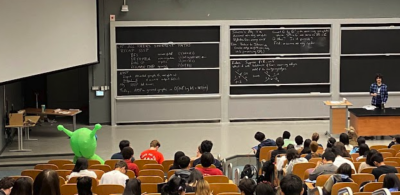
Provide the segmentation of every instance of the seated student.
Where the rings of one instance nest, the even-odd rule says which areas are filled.
[[[270,195],[276,194],[276,189],[274,189],[274,187],[267,183],[258,183],[258,185],[256,187],[255,191],[255,195],[267,195],[272,194]]]
[[[173,165],[168,169],[171,170],[176,169],[180,169],[179,164],[179,160],[182,156],[186,156],[185,155],[182,151],[177,151],[174,156],[174,160]]]
[[[369,145],[364,144],[360,144],[359,147],[358,151],[359,157],[356,158],[356,161],[359,161],[361,159],[366,158],[368,153],[370,150],[368,146]]]
[[[208,175],[223,175],[222,171],[217,168],[210,168],[214,161],[215,163],[214,158],[212,154],[208,152],[204,152],[201,157],[200,156],[202,168],[196,167],[196,169],[200,171],[203,175],[207,176]]]
[[[353,150],[350,151],[350,154],[358,153],[359,148],[361,144],[366,144],[366,139],[363,137],[358,137],[357,142],[357,146],[355,146],[354,145]]]
[[[346,163],[350,165],[352,169],[356,172],[354,164],[349,160],[343,157],[344,156],[343,151],[344,146],[343,145],[341,142],[337,142],[333,148],[332,147],[332,151],[336,156],[336,157],[333,163],[336,167],[340,167],[341,165]]]
[[[323,187],[323,191],[324,195],[326,194],[330,195],[333,185],[340,182],[353,182],[353,180],[351,178],[352,173],[352,169],[350,165],[346,163],[344,163],[338,168],[336,174],[332,175],[325,183]]]
[[[303,182],[301,178],[295,175],[289,174],[288,173],[285,177],[284,176],[280,182],[281,193],[282,191],[283,195],[303,195],[304,190],[303,186]]]
[[[186,182],[186,192],[195,192],[197,187],[197,184],[202,180],[204,180],[202,173],[196,169],[190,169],[190,175],[187,181]]]
[[[304,142],[304,146],[302,152],[301,150],[300,154],[307,154],[311,153],[311,151],[310,147],[311,141],[310,139],[306,139]]]
[[[315,133],[312,134],[312,138],[311,141],[314,141],[318,143],[318,147],[319,146],[323,147],[321,143],[320,145],[318,142],[319,138],[319,134],[315,132]]]
[[[332,148],[336,142],[336,139],[332,137],[330,137],[327,142],[327,148]]]
[[[186,187],[185,180],[179,177],[174,177],[174,178],[168,181],[162,188],[162,190],[161,195],[185,195]]]
[[[211,153],[212,147],[213,147],[213,143],[212,142],[208,140],[204,140],[201,144],[200,147],[201,151],[200,149],[201,154],[205,153],[206,152]],[[211,164],[214,164],[218,170],[219,168],[222,172],[223,170],[222,166],[219,160],[215,159],[214,158],[214,162]],[[201,155],[200,158],[196,159],[193,163],[193,167],[194,167],[199,164],[201,164]]]
[[[61,194],[60,189],[60,181],[59,176],[55,170],[46,169],[39,173],[36,177],[33,184],[33,195],[57,195]]]
[[[317,165],[313,172],[309,174],[309,180],[313,180],[312,181],[316,180],[319,175],[329,174],[333,174],[336,173],[337,169],[337,168],[333,163],[336,157],[334,153],[327,151],[329,152],[325,152],[322,156],[322,162],[320,161],[318,161]]]
[[[257,132],[254,137],[256,140],[260,142],[260,143],[257,147],[253,147],[253,151],[255,154],[257,161],[259,160],[260,151],[262,147],[267,146],[276,146],[276,144],[274,140],[268,139],[265,138],[265,134],[261,132]]]
[[[337,142],[336,141],[335,146],[339,146],[341,148],[342,152],[342,157],[347,157],[351,158],[351,156],[347,150],[346,149],[343,143],[341,142]]]
[[[359,173],[361,173],[362,170],[366,168],[376,167],[375,166],[373,162],[371,162],[371,159],[373,155],[378,153],[378,151],[374,149],[370,150],[367,154],[366,158],[366,162],[362,162],[360,165],[358,172]]]
[[[371,160],[377,168],[376,168],[372,170],[372,174],[374,175],[377,181],[382,174],[394,173],[398,173],[396,168],[392,166],[385,165],[384,160],[382,154],[378,152],[378,153],[373,155],[371,158]]]
[[[297,151],[298,150],[292,149],[288,149],[286,157],[288,161],[288,166],[286,170],[286,174],[291,174],[293,170],[293,166],[298,163],[303,163],[308,162],[306,158],[300,157],[300,156]]]
[[[184,179],[185,179],[186,183],[188,181],[191,173],[189,165],[190,163],[190,158],[186,156],[183,156],[178,159],[178,163],[179,169],[176,169],[175,174],[173,175],[168,179],[171,179],[173,177],[178,176]]]
[[[135,173],[136,177],[139,176],[139,168],[136,164],[131,161],[131,157],[132,158],[134,154],[134,150],[130,147],[129,146],[124,148],[123,147],[122,154],[123,156],[123,160],[127,163],[128,169],[133,171]]]
[[[296,144],[295,149],[298,150],[302,149],[303,148],[302,144],[303,146],[303,137],[299,135],[295,137],[295,140]]]
[[[246,177],[242,179],[241,179],[239,183],[238,187],[241,193],[241,195],[254,195],[255,190],[256,188],[256,184],[254,180]]]
[[[121,140],[119,144],[120,152],[116,153],[111,156],[111,159],[119,159],[123,160],[122,153],[122,149],[126,147],[130,146],[130,142],[127,140]],[[133,163],[135,159],[134,158],[133,156],[131,160]]]
[[[107,172],[108,173],[103,174],[99,184],[101,185],[104,184],[110,184],[121,185],[125,187],[127,179],[128,181],[129,179],[129,178],[126,174],[128,167],[126,163],[127,162],[120,160],[122,161],[117,162],[115,166],[115,170]]]
[[[14,180],[13,178],[9,177],[3,177],[0,181],[0,195],[8,195],[10,194],[15,181]]]
[[[318,149],[319,146],[317,142],[313,141],[312,141],[310,145],[311,153],[307,154],[305,158],[308,160],[310,160],[312,158],[320,158],[322,155],[319,153],[317,153]]]
[[[198,184],[197,185],[196,192],[195,190],[195,195],[213,195],[213,192],[210,187],[209,183],[205,180],[200,180]],[[187,193],[187,190],[186,191]]]
[[[294,145],[293,144],[289,144],[287,147],[286,151],[286,155],[285,155],[281,156],[278,160],[276,156],[275,158],[277,159],[276,166],[278,171],[282,171],[283,167],[284,168],[283,166],[286,160],[287,160],[286,156],[287,155],[287,151],[291,149],[295,149]],[[287,168],[288,164],[287,163],[285,168]],[[281,155],[276,155],[279,156]]]
[[[153,160],[157,161],[158,164],[162,164],[162,163],[164,160],[163,154],[158,151],[158,150],[160,147],[161,146],[159,141],[157,140],[152,140],[150,144],[150,148],[149,149],[142,152],[140,156],[141,159],[148,160]]]
[[[134,179],[128,179],[130,180],[126,181],[126,186],[122,195],[140,195],[142,194],[141,189],[141,181],[136,178],[132,178]]]
[[[286,149],[283,148],[283,146],[284,142],[282,137],[278,137],[276,140],[276,144],[278,147],[278,149],[271,152],[271,160],[274,164],[275,160],[275,157],[279,154],[284,154],[286,153]]]
[[[290,132],[286,131],[284,131],[283,134],[282,138],[284,139],[284,147],[286,147],[290,144],[295,144],[294,142],[290,140],[290,136],[291,136]]]
[[[27,177],[22,177],[17,179],[16,179],[12,188],[10,195],[32,195],[33,193],[33,182],[31,178]],[[2,194],[1,190],[0,193],[1,194]]]
[[[93,195],[92,188],[92,179],[90,177],[84,176],[86,177],[78,177],[76,186],[77,184],[78,195]]]
[[[279,185],[279,183],[278,174],[275,174],[275,169],[274,165],[271,161],[267,161],[267,162],[263,164],[262,170],[262,174],[257,178],[257,183],[265,183],[269,185],[276,191]]]
[[[385,177],[383,183],[383,188],[387,188],[390,192],[395,192],[399,191],[400,185],[400,181],[396,174],[394,173],[387,173]]]
[[[398,136],[394,136],[391,142],[389,143],[388,148],[391,148],[391,146],[400,144],[400,136],[396,135]]]
[[[78,158],[75,164],[74,168],[69,176],[67,176],[68,181],[73,177],[81,177],[86,176],[91,177],[97,179],[97,176],[95,172],[93,171],[88,170],[88,160],[85,158],[82,157]]]
[[[340,133],[339,141],[344,144],[346,150],[350,150],[350,151],[354,148],[352,147],[354,146],[350,145],[349,137],[346,133],[342,133],[341,135]]]

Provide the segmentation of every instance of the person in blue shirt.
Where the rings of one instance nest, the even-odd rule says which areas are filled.
[[[122,155],[122,152],[123,148],[128,147],[130,147],[130,142],[127,140],[121,140],[119,144],[120,152],[116,153],[111,156],[111,159],[119,159],[123,160],[124,159]],[[133,156],[131,160],[133,163],[135,160],[135,159]]]
[[[382,105],[386,104],[386,103],[388,99],[388,92],[387,85],[383,84],[382,81],[383,77],[382,75],[378,73],[375,78],[376,82],[376,83],[371,84],[370,89],[370,94],[372,97],[371,104],[376,107],[378,108],[382,108]]]

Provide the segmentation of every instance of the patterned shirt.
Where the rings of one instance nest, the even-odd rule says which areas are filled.
[[[370,94],[375,93],[377,93],[378,95],[379,96],[373,96],[372,99],[371,103],[372,105],[376,105],[382,103],[386,103],[388,99],[388,94],[387,85],[386,85],[382,83],[380,87],[379,93],[379,95],[378,92],[379,85],[378,87],[377,83],[372,83],[370,87]],[[381,99],[378,99],[379,98]]]

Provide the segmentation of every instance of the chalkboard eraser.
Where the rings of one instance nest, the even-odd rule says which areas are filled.
[[[172,44],[174,42],[170,41],[168,43]]]
[[[310,92],[310,94],[320,94],[320,92]]]
[[[392,25],[388,27],[393,28],[396,26]]]
[[[281,27],[279,28],[284,29],[286,27]]]

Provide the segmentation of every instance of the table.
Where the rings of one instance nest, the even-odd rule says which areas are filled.
[[[23,134],[22,130],[25,129],[25,136],[26,140],[38,140],[36,139],[30,139],[29,134],[29,129],[30,127],[34,127],[39,120],[40,118],[40,116],[26,116],[25,119],[24,124],[19,124],[7,125],[6,128],[17,128],[18,144],[18,149],[16,150],[9,150],[12,152],[29,152],[33,150],[29,149],[24,149],[23,146],[23,137],[22,139]],[[28,123],[28,121],[32,122],[33,123]]]
[[[331,134],[340,134],[346,131],[344,129],[349,127],[348,118],[349,118],[348,113],[348,107],[354,105],[348,101],[324,101],[324,105],[329,106],[330,108],[330,130],[329,134],[327,131],[326,135]]]
[[[388,108],[382,109],[368,110],[361,108],[355,108],[353,109],[349,109],[350,115],[350,123],[355,129],[358,136],[376,136],[395,135],[400,134],[400,128],[399,130],[400,122],[400,108]]]
[[[73,118],[73,130],[76,130],[76,115],[82,112],[81,110],[60,110],[60,112],[70,112],[68,113],[63,113],[55,112],[55,109],[45,109],[45,110],[43,113],[41,108],[26,108],[25,111],[28,114],[33,114],[41,116],[47,115],[62,116],[68,116]]]

